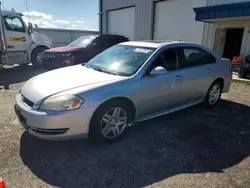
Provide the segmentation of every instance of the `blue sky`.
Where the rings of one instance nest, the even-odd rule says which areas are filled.
[[[38,27],[62,28],[77,29],[94,30],[98,30],[98,15],[97,15],[99,8],[99,0],[27,0],[28,4],[30,18],[32,23],[38,25]],[[26,7],[25,0],[1,0],[3,4],[3,9],[9,9],[14,8],[18,12],[24,13],[24,20],[28,23],[27,11]]]

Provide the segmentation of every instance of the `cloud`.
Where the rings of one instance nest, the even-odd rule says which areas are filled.
[[[85,22],[84,18],[80,18],[80,20],[67,20],[55,19],[53,15],[48,14],[40,12],[34,11],[30,11],[32,12],[23,12],[23,18],[26,23],[30,22],[29,21],[28,15],[29,15],[31,23],[34,25],[35,23],[38,27],[45,28],[60,28],[77,29],[88,30],[90,29],[86,23]]]
[[[83,23],[81,24],[85,23],[85,22],[81,20],[74,21],[77,23]]]
[[[70,24],[70,22],[66,20],[52,20],[52,22],[60,24],[65,24],[63,25],[67,24]]]
[[[49,14],[41,13],[36,11],[33,11],[29,12],[23,12],[23,15],[26,17],[30,16],[31,20],[32,18],[35,19],[41,19],[48,20],[52,20],[52,15],[47,15]]]

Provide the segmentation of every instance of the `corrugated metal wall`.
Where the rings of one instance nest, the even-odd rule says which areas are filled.
[[[128,7],[135,6],[135,39],[138,40],[144,40],[153,39],[153,29],[154,9],[154,3],[162,0],[102,0],[103,5],[102,8],[102,13],[103,11],[102,18],[102,32],[105,34],[109,33],[108,32],[108,11],[124,8]],[[204,0],[202,1],[206,1],[208,0]]]
[[[98,34],[100,32],[96,31],[76,30],[64,29],[43,28],[35,28],[34,31],[38,32],[46,36],[51,38],[55,47],[62,46],[69,44],[69,43],[78,38],[81,36],[94,34]]]
[[[135,6],[135,33],[135,37],[137,40],[141,40],[150,39],[152,36],[152,29],[151,24],[152,26],[153,8],[153,0],[103,0],[103,13],[102,17],[103,27],[103,33],[107,35],[108,29],[108,11],[127,7],[134,6]]]

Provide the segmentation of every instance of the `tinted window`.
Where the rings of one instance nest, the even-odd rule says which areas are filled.
[[[138,71],[138,70],[154,51],[156,49],[152,48],[138,47],[134,46],[122,45],[116,45],[106,50],[100,54],[96,56],[88,62],[88,66],[91,68],[105,72],[106,71],[107,72],[114,73],[119,75],[128,76],[132,75]]]
[[[202,49],[198,48],[187,47],[185,48],[179,48],[178,50],[179,54],[179,60],[182,67],[189,67],[202,65],[207,64],[215,63],[216,61],[216,59],[208,52]]]
[[[14,16],[10,17],[8,16],[4,16],[4,22],[6,29],[6,30],[20,32],[25,32],[25,27],[24,25],[20,19],[20,18]]]
[[[124,39],[118,36],[103,36],[99,41],[99,43],[103,45],[104,46],[110,47],[114,45],[118,44],[125,41]]]
[[[170,49],[172,50],[167,50],[167,51],[160,55],[161,60],[163,63],[165,69],[166,67],[167,72],[168,71],[176,70],[178,68],[177,63],[177,55],[174,49]]]
[[[149,74],[152,69],[158,66],[162,66],[163,67],[168,71],[172,71],[178,69],[177,59],[177,55],[175,50],[173,49],[169,49],[171,50],[168,50],[164,52],[160,55],[159,56],[149,69],[146,74]]]

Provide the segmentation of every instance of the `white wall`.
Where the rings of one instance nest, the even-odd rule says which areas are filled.
[[[76,30],[64,29],[43,28],[36,28],[35,31],[40,33],[46,36],[51,38],[54,46],[56,47],[60,46],[64,46],[68,44],[74,40],[80,37],[81,36],[94,34],[98,34],[100,32],[96,31]]]
[[[208,5],[212,5],[225,4],[232,3],[245,2],[249,2],[249,0],[208,0]]]
[[[131,8],[127,8],[110,11],[108,13],[108,34],[117,34],[122,35],[130,39],[130,40],[134,40],[135,38],[135,26],[134,28],[135,22],[135,7],[129,7]]]
[[[203,32],[204,27],[204,23],[195,21],[195,14],[193,10],[194,7],[201,7],[207,5],[207,0],[169,0],[165,1],[155,2],[154,31],[154,40],[179,40],[192,42],[202,44]]]

